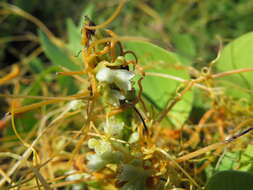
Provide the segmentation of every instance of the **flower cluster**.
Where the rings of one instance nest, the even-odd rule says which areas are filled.
[[[91,150],[86,154],[87,166],[91,171],[102,171],[107,168],[116,172],[117,176],[117,181],[122,182],[121,188],[125,190],[140,189],[147,189],[146,184],[147,180],[152,174],[151,170],[145,168],[142,159],[142,152],[134,150],[135,145],[139,140],[139,135],[132,126],[135,121],[133,115],[135,108],[133,108],[136,98],[133,84],[134,72],[129,68],[135,68],[135,66],[131,67],[130,64],[135,64],[137,61],[129,61],[124,57],[126,53],[121,49],[118,53],[115,49],[118,42],[113,41],[104,44],[104,47],[93,57],[97,58],[93,60],[91,69],[93,77],[92,80],[96,79],[96,88],[100,98],[98,103],[102,103],[105,107],[104,113],[106,117],[104,121],[99,121],[96,125],[100,135],[93,137],[88,140],[88,148]],[[115,114],[110,114],[115,107],[122,111]],[[102,45],[97,47],[101,49]],[[137,156],[136,152],[140,153]]]
[[[108,164],[116,164],[120,162],[120,160],[123,160],[123,155],[121,152],[114,150],[113,151],[112,145],[111,143],[105,140],[92,138],[88,141],[88,146],[90,149],[94,149],[94,150],[96,154],[92,154],[87,156],[88,164],[88,166],[91,170],[96,171],[101,169],[105,167],[107,163]]]
[[[132,89],[132,80],[135,75],[134,73],[126,69],[118,68],[109,68],[113,66],[120,67],[120,64],[125,61],[120,55],[113,64],[106,61],[102,61],[97,68],[96,78],[102,86],[103,83],[104,85],[103,94],[107,94],[106,98],[109,104],[113,105],[114,106],[120,106],[120,102],[127,99],[127,95]]]

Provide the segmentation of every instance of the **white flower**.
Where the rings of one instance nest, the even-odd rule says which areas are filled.
[[[112,150],[111,144],[109,142],[102,140],[98,140],[94,138],[90,138],[92,139],[89,139],[88,143],[88,147],[95,150],[96,154],[101,155],[106,152],[111,152]]]
[[[87,164],[88,168],[89,168],[94,171],[100,170],[100,169],[104,168],[107,163],[106,161],[101,158],[102,157],[96,154],[91,154],[93,155],[88,155],[87,158],[88,162]]]
[[[104,129],[105,133],[112,136],[120,136],[122,132],[124,126],[124,122],[120,122],[115,120],[116,119],[108,119],[107,121],[102,124]]]
[[[115,83],[117,87],[126,92],[127,91],[131,90],[132,86],[131,84],[131,80],[134,76],[134,73],[123,69],[112,69],[105,67],[104,67],[98,71],[96,75],[97,80],[101,82],[106,82],[110,84]]]
[[[120,69],[114,71],[115,73],[115,82],[117,86],[121,89],[125,91],[127,91],[131,90],[132,86],[131,87],[131,82],[130,80],[134,77],[134,73],[131,72],[126,70]]]
[[[138,141],[139,139],[139,133],[137,132],[133,132],[135,133],[132,133],[128,141],[130,143],[134,143]]]
[[[112,83],[114,79],[113,72],[111,71],[112,70],[106,67],[104,67],[98,71],[96,75],[97,80],[101,82],[103,82]]]

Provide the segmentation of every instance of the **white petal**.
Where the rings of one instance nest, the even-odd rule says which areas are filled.
[[[120,136],[124,126],[124,123],[122,122],[116,121],[112,119],[108,120],[110,121],[104,123],[103,126],[104,124],[104,130],[106,134],[114,136],[115,135]]]
[[[105,67],[101,69],[97,72],[96,76],[97,80],[101,82],[105,82],[112,83],[114,79],[114,74],[112,70],[106,67]]]
[[[120,69],[115,71],[115,77],[114,81],[119,88],[125,91],[127,91],[131,90],[132,87],[131,82],[130,80],[134,77],[134,73],[131,72],[126,70],[125,70]]]
[[[96,75],[97,80],[101,82],[114,83],[118,86],[117,87],[124,91],[128,91],[131,90],[132,86],[131,87],[131,82],[130,80],[135,76],[134,73],[123,69],[112,69],[105,67],[101,69],[100,69]]]
[[[111,144],[108,142],[101,140],[100,143],[100,145],[96,147],[95,148],[95,152],[99,155],[101,155],[106,152],[111,152],[112,150]]]
[[[130,80],[136,75],[134,73],[126,70],[120,69],[116,70],[115,71],[116,75],[115,76],[120,79],[123,80]]]
[[[99,141],[97,139],[93,138],[92,138],[88,140],[88,146],[90,149],[94,149],[98,144],[99,146]]]
[[[106,163],[99,155],[93,154],[94,155],[89,155],[87,156],[88,164],[87,163],[88,168],[89,168],[94,171],[101,169],[106,165]]]

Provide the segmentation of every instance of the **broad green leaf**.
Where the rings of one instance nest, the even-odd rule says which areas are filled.
[[[216,167],[216,171],[219,171],[232,170],[236,168],[238,168],[240,159],[240,152],[226,152],[222,158],[222,159],[218,167],[217,169]]]
[[[253,188],[253,175],[252,173],[236,171],[223,171],[216,174],[211,178],[206,187],[205,190],[252,190]]]
[[[223,159],[219,160],[219,165],[213,165],[215,166],[208,165],[210,166],[206,169],[206,173],[208,177],[208,178],[217,172],[229,170],[234,170],[245,171],[253,173],[253,145],[251,145],[249,144],[245,150],[243,150],[235,152],[225,152],[225,153],[221,158]]]
[[[134,41],[136,42],[128,42],[124,43],[125,50],[131,50],[137,55],[139,64],[140,64],[144,67],[146,72],[151,72],[167,74],[171,75],[185,79],[189,79],[189,76],[187,72],[182,66],[179,61],[176,55],[157,46],[147,42]],[[142,83],[144,96],[153,104],[160,110],[164,109],[168,102],[175,97],[177,89],[181,82],[165,78],[154,76],[146,76]],[[184,95],[182,100],[177,103],[169,114],[168,118],[172,121],[174,125],[179,126],[185,122],[188,117],[191,110],[193,96],[191,90]]]
[[[70,51],[76,55],[77,55],[79,51],[80,51],[82,47],[81,46],[81,32],[77,26],[75,25],[71,19],[67,19],[67,24],[68,40],[68,47]]]
[[[49,58],[52,63],[56,65],[65,67],[71,70],[80,70],[80,66],[77,65],[73,62],[71,60],[67,54],[67,52],[63,51],[64,50],[58,47],[52,42],[49,39],[46,35],[46,34],[39,30],[39,36],[42,46],[47,57]]]
[[[240,162],[241,167],[240,168],[241,171],[245,171],[252,172],[253,174],[253,145],[249,144],[245,151],[242,155]]]
[[[62,66],[67,68],[71,70],[80,70],[80,66],[77,65],[73,62],[70,59],[66,52],[65,52],[50,41],[46,35],[43,32],[39,31],[39,36],[46,55],[51,60],[54,65]],[[58,76],[58,78],[57,78],[59,83],[62,87],[63,88],[62,90],[66,89],[67,90],[67,94],[69,94],[73,93],[77,91],[77,89],[75,86],[73,78],[69,77],[62,76]],[[71,32],[75,32],[73,31],[71,30]],[[60,72],[60,67],[59,70]]]
[[[62,92],[67,92],[67,95],[70,95],[76,93],[78,90],[77,86],[75,84],[74,79],[69,76],[58,76],[57,79],[58,84],[61,86],[62,90]]]
[[[87,4],[87,5],[84,9],[82,13],[81,20],[80,18],[79,25],[78,24],[79,32],[83,26],[84,20],[85,20],[85,16],[87,16],[91,19],[93,20],[93,15],[95,14],[93,14],[95,6],[95,4],[93,3],[89,3],[91,4]]]
[[[229,44],[225,47],[221,53],[221,56],[216,66],[218,72],[230,71],[232,70],[252,67],[253,57],[252,50],[253,52],[253,33],[249,33],[240,37]],[[245,98],[252,99],[253,95],[253,72],[243,72],[245,73],[236,74],[229,76],[224,77],[218,81],[226,88],[227,94],[231,95],[236,98]]]
[[[172,37],[172,42],[174,43],[176,50],[176,51],[180,56],[179,58],[181,59],[183,63],[188,64],[192,63],[191,62],[191,60],[193,60],[196,55],[196,48],[195,44],[191,35],[187,34],[174,34]]]

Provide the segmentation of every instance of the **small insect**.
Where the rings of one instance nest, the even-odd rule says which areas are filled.
[[[89,42],[91,39],[91,37],[95,35],[96,31],[97,30],[87,29],[85,26],[96,26],[96,24],[92,21],[91,20],[88,16],[85,16],[85,22],[84,27],[83,26],[81,33],[82,31],[82,44],[85,45],[87,46],[85,47],[89,47]]]

